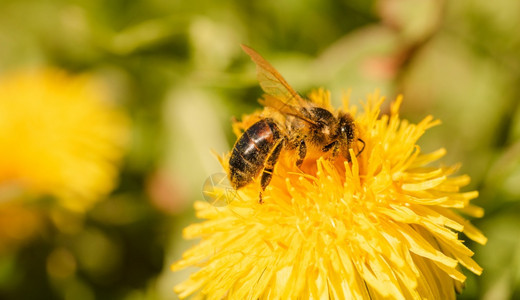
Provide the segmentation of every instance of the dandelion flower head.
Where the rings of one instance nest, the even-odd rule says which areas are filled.
[[[2,199],[6,200],[10,194],[5,192],[15,187],[26,194],[54,196],[62,206],[75,211],[83,210],[112,190],[116,182],[118,166],[124,152],[128,129],[128,121],[123,112],[115,108],[109,103],[107,91],[91,77],[86,75],[71,75],[57,69],[43,69],[4,74],[0,79],[0,144],[1,148],[0,163],[0,186],[4,192]]]
[[[328,298],[339,299],[347,298],[442,299],[453,299],[465,280],[459,264],[479,275],[483,270],[471,259],[473,252],[465,246],[459,236],[462,232],[469,238],[481,244],[486,243],[486,238],[456,211],[475,217],[482,216],[483,210],[470,204],[470,200],[478,196],[477,191],[461,192],[460,188],[469,183],[469,176],[453,176],[458,167],[435,166],[434,162],[447,153],[443,148],[430,153],[422,153],[417,141],[427,129],[440,123],[429,116],[416,125],[400,119],[398,112],[401,98],[392,103],[390,115],[380,115],[380,107],[383,101],[377,93],[370,96],[364,104],[364,111],[358,114],[355,108],[342,108],[354,115],[359,133],[366,145],[364,151],[357,157],[353,154],[351,162],[339,159],[331,160],[314,153],[308,156],[319,158],[304,163],[300,169],[294,165],[295,153],[284,152],[276,166],[271,183],[264,193],[264,204],[258,204],[259,185],[255,182],[238,191],[238,196],[230,200],[227,206],[215,207],[205,202],[195,202],[197,216],[207,221],[187,227],[184,232],[186,238],[202,238],[200,243],[184,253],[183,258],[171,267],[176,270],[190,266],[201,267],[188,280],[176,286],[175,290],[182,298],[196,292],[211,299],[219,299],[226,296],[232,299]],[[235,124],[236,132],[246,129],[261,117],[263,113],[256,113]],[[328,92],[318,91],[309,96],[310,101],[330,105]],[[221,159],[225,168],[227,159]]]
[[[350,107],[346,95],[341,109],[332,108],[329,92],[318,90],[309,95],[308,101],[339,116],[347,111],[354,120],[354,131],[364,145],[348,145],[349,154],[333,157],[321,147],[308,147],[304,162],[299,168],[296,164],[299,150],[283,149],[272,173],[272,180],[258,201],[262,187],[258,178],[233,193],[219,187],[214,194],[225,198],[227,205],[221,207],[205,202],[195,202],[197,216],[206,221],[188,226],[184,231],[185,239],[201,238],[200,242],[184,253],[183,258],[172,266],[173,271],[194,265],[200,269],[174,288],[181,298],[194,294],[209,299],[404,299],[454,299],[466,279],[460,269],[460,265],[479,275],[483,270],[472,258],[473,253],[461,240],[462,234],[483,245],[486,241],[484,235],[458,213],[481,217],[484,210],[469,203],[479,195],[477,191],[463,192],[459,189],[469,183],[468,175],[454,176],[459,166],[438,166],[435,162],[447,152],[443,149],[424,154],[416,143],[426,130],[440,123],[429,115],[416,125],[399,118],[400,96],[391,105],[389,114],[381,114],[382,97],[375,92],[362,104],[363,110],[358,113],[356,107]],[[263,104],[277,104],[272,98],[303,101],[270,64],[250,48],[242,46],[256,64],[260,83],[266,94]],[[282,105],[266,105],[263,111],[245,116],[233,126],[238,137],[248,128],[263,118],[270,117],[283,125],[284,114],[296,114],[295,109]],[[230,172],[228,153],[221,160],[224,169]]]

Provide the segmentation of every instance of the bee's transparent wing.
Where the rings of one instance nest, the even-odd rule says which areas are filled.
[[[259,54],[252,49],[244,45],[241,45],[243,49],[251,58],[257,67],[257,75],[260,85],[266,94],[271,97],[266,97],[262,102],[263,105],[272,107],[284,113],[294,115],[299,115],[300,113],[298,107],[304,107],[309,104],[290,86],[276,69]]]
[[[203,185],[203,191],[202,191],[204,199],[211,204],[216,207],[222,207],[227,205],[238,197],[237,191],[232,187],[227,175],[228,174],[222,173],[216,173],[209,176],[205,181]]]

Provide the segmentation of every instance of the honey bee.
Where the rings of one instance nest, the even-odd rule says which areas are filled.
[[[316,147],[325,153],[330,151],[333,158],[341,155],[350,162],[351,159],[349,149],[353,148],[354,142],[358,141],[363,144],[362,149],[356,154],[358,155],[363,151],[365,143],[357,137],[356,125],[352,116],[348,113],[340,111],[336,114],[300,96],[266,60],[251,48],[242,45],[243,50],[249,55],[257,67],[257,76],[261,87],[266,94],[260,101],[264,106],[273,108],[284,116],[285,120],[284,125],[272,118],[266,117],[253,124],[243,133],[234,145],[229,161],[229,179],[233,188],[237,190],[249,184],[262,173],[260,181],[261,190],[258,201],[262,204],[262,193],[269,184],[272,178],[275,166],[283,149],[296,150],[297,155],[296,166],[300,168],[306,156],[308,146]]]

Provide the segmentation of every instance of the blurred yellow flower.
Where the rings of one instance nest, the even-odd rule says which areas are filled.
[[[357,113],[355,106],[349,109],[347,98],[344,106],[355,118],[360,136],[366,144],[364,151],[357,158],[352,150],[350,163],[341,159],[331,160],[321,157],[322,153],[312,153],[300,169],[295,166],[295,152],[284,151],[275,169],[272,181],[263,195],[264,204],[258,203],[259,183],[251,184],[240,190],[226,207],[216,207],[204,202],[195,202],[197,216],[207,221],[191,225],[183,231],[186,238],[202,238],[200,243],[184,253],[183,258],[172,266],[173,271],[190,266],[201,267],[189,279],[174,288],[182,299],[195,293],[210,299],[228,298],[233,299],[363,299],[454,299],[466,279],[459,269],[459,264],[479,275],[483,270],[471,259],[473,252],[458,238],[461,231],[470,239],[482,244],[486,243],[486,238],[455,210],[477,217],[483,216],[483,210],[468,203],[478,195],[477,191],[459,192],[460,187],[468,184],[469,176],[451,176],[459,167],[435,166],[431,164],[447,152],[442,148],[431,153],[422,153],[416,142],[427,129],[440,123],[429,116],[416,125],[399,118],[400,97],[391,106],[390,115],[380,115],[382,100],[377,93],[368,98],[361,113]],[[310,95],[310,100],[330,108],[329,93],[320,90]],[[261,114],[256,114],[235,125],[235,129],[245,129],[259,118]],[[222,159],[224,168],[228,168],[226,159]]]
[[[3,202],[12,195],[6,193],[15,187],[23,193],[34,195],[50,195],[56,197],[62,206],[75,211],[83,210],[113,189],[118,171],[118,164],[122,157],[128,130],[128,121],[123,113],[110,106],[107,92],[89,76],[74,76],[58,70],[48,69],[5,74],[0,79],[0,195]]]
[[[35,236],[44,225],[45,224],[45,220],[37,210],[26,209],[28,208],[18,203],[3,203],[0,207],[0,256],[11,251],[13,248],[15,249],[21,244]]]

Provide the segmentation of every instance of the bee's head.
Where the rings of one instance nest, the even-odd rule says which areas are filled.
[[[340,151],[343,157],[344,157],[348,160],[350,160],[349,148],[351,148],[356,137],[356,130],[353,118],[350,114],[340,113],[338,116],[338,132],[339,130],[338,140],[340,144]]]
[[[349,114],[343,114],[340,114],[338,118],[339,122],[340,139],[348,143],[349,144],[354,140],[355,136],[355,127],[354,122],[352,118]]]

